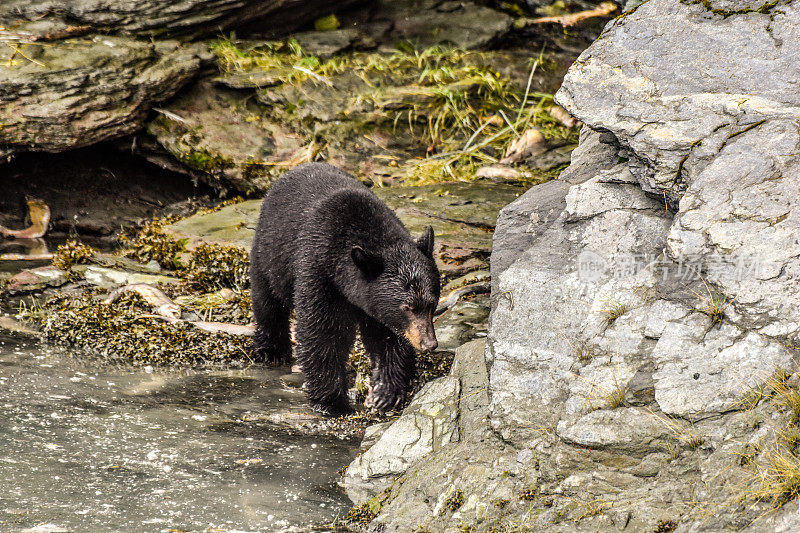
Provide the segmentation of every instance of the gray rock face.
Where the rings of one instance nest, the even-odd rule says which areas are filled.
[[[670,507],[648,498],[638,509],[619,502],[645,490],[653,470],[646,467],[625,482],[622,495],[591,480],[613,462],[666,450],[672,441],[721,452],[684,460],[709,476],[723,467],[735,472],[704,496],[720,505],[753,479],[724,455],[726,429],[750,390],[767,382],[777,369],[794,372],[800,324],[798,286],[800,231],[797,188],[800,105],[794,85],[800,71],[792,58],[800,51],[800,9],[787,2],[732,7],[715,2],[690,4],[666,0],[651,0],[611,24],[572,67],[556,100],[588,127],[559,186],[535,187],[501,212],[494,242],[493,272],[494,287],[488,346],[492,428],[517,448],[539,447],[543,428],[553,428],[557,438],[540,454],[542,481],[552,480],[555,493],[568,494],[586,490],[594,498],[616,498],[614,506],[655,527],[659,510]],[[687,501],[694,476],[662,472],[658,482],[684,493],[672,501]],[[566,459],[578,447],[589,448],[606,467]],[[738,527],[735,520],[721,513],[710,527]],[[701,520],[688,511],[681,521]],[[745,47],[740,40],[745,34],[753,38]]]
[[[459,437],[457,421],[460,381],[450,375],[430,382],[421,389],[412,402],[403,412],[399,419],[386,429],[376,443],[353,461],[347,469],[343,483],[349,497],[357,504],[363,503],[391,484],[397,476],[404,473],[413,464],[425,456],[447,445],[457,441]]]
[[[60,151],[88,145],[128,134],[142,127],[144,119],[152,106],[170,97],[199,70],[204,52],[202,47],[170,41],[145,42],[126,38],[104,36],[64,41],[56,45],[21,45],[22,55],[10,48],[0,51],[0,61],[11,65],[0,70],[0,151]]]
[[[797,429],[786,403],[799,394],[797,369],[800,239],[798,179],[800,156],[797,55],[800,51],[800,8],[791,2],[748,2],[649,0],[612,23],[571,69],[556,100],[586,125],[571,165],[557,181],[533,188],[502,211],[495,234],[492,261],[493,293],[487,349],[490,435],[501,437],[501,443],[478,430],[461,436],[464,443],[483,438],[468,457],[444,463],[445,452],[432,461],[447,478],[433,476],[433,492],[448,494],[457,487],[464,490],[464,506],[451,514],[449,523],[523,527],[538,531],[771,531],[796,529],[795,494],[783,483],[800,470],[796,441],[785,436]],[[416,518],[423,510],[420,484],[411,480],[412,467],[390,509]],[[430,525],[443,507],[430,506]],[[398,522],[387,518],[389,530],[402,530]]]
[[[58,38],[59,34],[83,34],[93,32],[130,34],[167,35],[213,35],[221,30],[250,21],[258,20],[265,28],[265,33],[284,34],[309,21],[330,14],[331,4],[324,1],[290,0],[181,0],[170,2],[147,0],[116,1],[98,0],[50,0],[35,2],[24,0],[7,0],[0,7],[0,25],[13,28],[23,34],[39,38]],[[341,9],[356,2],[350,1],[339,1],[335,7]]]
[[[578,58],[566,77],[556,100],[586,125],[611,131],[639,159],[637,176],[645,189],[668,194],[672,201],[678,201],[703,168],[714,159],[734,135],[765,119],[797,119],[800,97],[794,82],[800,75],[800,66],[793,58],[800,35],[797,21],[799,8],[790,2],[722,2],[718,1],[691,3],[652,0],[640,5],[634,12],[609,25],[597,41]]]

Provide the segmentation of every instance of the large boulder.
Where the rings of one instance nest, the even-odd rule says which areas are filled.
[[[800,376],[797,372],[799,333],[800,222],[797,177],[800,170],[800,103],[793,87],[800,74],[795,58],[800,50],[800,8],[789,1],[748,2],[649,0],[612,22],[570,70],[556,100],[586,125],[570,166],[557,181],[534,187],[502,211],[496,228],[492,260],[492,309],[487,343],[489,432],[480,428],[460,434],[460,442],[413,465],[389,490],[376,519],[388,532],[416,526],[441,531],[507,529],[546,531],[789,531],[795,529],[799,471]]]
[[[672,512],[704,497],[725,510],[754,476],[742,468],[731,448],[733,420],[750,390],[764,385],[779,370],[794,372],[800,320],[798,284],[800,223],[797,186],[800,101],[792,88],[800,70],[793,58],[800,50],[800,9],[786,2],[737,6],[650,0],[610,25],[573,66],[555,100],[589,127],[567,177],[555,199],[534,189],[504,210],[495,238],[495,250],[506,240],[528,246],[512,261],[504,256],[493,275],[495,290],[489,337],[491,424],[503,438],[519,447],[535,446],[545,467],[542,484],[555,493],[607,501],[629,513],[628,519],[655,528],[660,510]],[[678,476],[672,469],[625,477],[613,464],[654,453],[670,431],[679,446],[704,449],[683,459],[683,465],[698,473]],[[740,520],[719,511],[709,527],[737,527]],[[692,484],[720,469],[714,492]],[[582,455],[599,463],[576,460],[576,451],[587,448],[604,451]],[[685,508],[677,521],[700,520],[702,516]],[[541,428],[553,428],[555,437],[543,448]],[[599,142],[614,149],[601,154],[587,148]],[[555,206],[564,206],[557,216],[541,217]]]
[[[0,6],[0,25],[26,36],[39,39],[58,39],[64,36],[94,33],[142,34],[156,36],[211,36],[225,29],[256,21],[265,34],[283,35],[314,19],[329,15],[332,9],[331,3],[319,0],[182,0],[170,2],[154,0],[111,1],[105,0],[49,0],[37,2],[26,0],[6,0]],[[351,0],[336,2],[335,9],[343,9],[356,2]]]
[[[182,44],[176,41],[142,41],[121,37],[100,36],[92,38],[69,39],[55,44],[24,44],[19,42],[0,51],[0,59],[4,64],[0,77],[0,154],[26,150],[56,152],[89,145],[131,133],[141,128],[152,106],[170,97],[200,69],[205,50],[203,46]]]

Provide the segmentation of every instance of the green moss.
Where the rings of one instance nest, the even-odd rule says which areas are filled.
[[[159,219],[155,219],[144,224],[140,230],[132,235],[125,233],[118,235],[118,240],[124,248],[121,253],[126,256],[144,263],[154,260],[164,268],[173,270],[182,267],[179,255],[185,250],[188,239],[176,239],[164,233],[164,226],[176,221],[178,217],[166,217]]]
[[[464,501],[464,495],[462,490],[456,489],[451,495],[447,497],[443,503],[444,508],[452,512],[456,511],[463,505]]]
[[[347,522],[358,524],[365,526],[371,523],[377,515],[370,507],[368,502],[352,508],[347,513],[344,520]]]
[[[222,73],[266,72],[277,85],[265,93],[272,104],[268,111],[273,120],[288,124],[308,137],[309,145],[336,152],[343,143],[361,144],[367,130],[359,125],[389,130],[401,143],[409,142],[408,151],[422,150],[429,157],[412,161],[408,167],[408,184],[474,179],[478,166],[497,162],[508,145],[529,128],[538,128],[547,140],[560,144],[577,142],[578,129],[565,127],[547,113],[547,106],[552,105],[552,95],[527,91],[496,71],[493,65],[508,59],[496,52],[476,52],[443,47],[433,47],[421,50],[407,47],[394,53],[356,53],[323,60],[305,53],[296,43],[289,41],[246,49],[229,40],[219,40],[214,46]],[[343,140],[341,130],[319,122],[314,111],[318,107],[339,118],[339,123],[358,123],[358,127]],[[243,171],[257,177],[270,171],[254,160],[243,165]],[[531,177],[531,185],[554,178],[555,172],[545,176],[537,174]],[[539,67],[546,61],[541,57],[536,60]],[[340,151],[347,153],[354,150],[347,148]]]
[[[532,488],[526,489],[520,492],[518,496],[519,500],[526,501],[531,501],[535,500],[538,495],[538,487],[534,487]]]
[[[682,183],[683,179],[682,174],[685,163],[688,159],[693,149],[701,144],[702,144],[702,139],[693,142],[690,146],[688,153],[680,160],[676,174],[675,178],[673,180],[673,185],[678,185]]]
[[[54,254],[52,261],[53,266],[62,270],[69,272],[73,265],[90,263],[97,252],[97,250],[76,240],[69,240],[64,244],[59,246]]]
[[[675,530],[677,526],[677,522],[673,520],[669,519],[663,520],[662,518],[657,524],[652,533],[671,533]]]
[[[267,175],[270,173],[270,167],[266,165],[263,160],[250,159],[241,164],[242,178],[249,182]]]
[[[29,313],[27,318],[39,323],[44,337],[54,343],[72,345],[103,357],[127,360],[135,364],[194,366],[211,367],[221,365],[243,365],[250,362],[251,340],[245,337],[203,331],[185,322],[170,323],[153,315],[151,307],[136,293],[127,293],[111,304],[102,303],[102,296],[94,291],[78,296],[62,295],[46,300],[36,313]]]
[[[382,492],[361,505],[351,508],[346,515],[344,521],[350,523],[365,526],[369,525],[378,514],[383,507],[390,499],[390,489],[387,489]]]
[[[720,146],[718,150],[719,151],[732,139],[753,129],[763,124],[767,120],[761,120],[746,127],[738,131],[731,133],[723,142]]]
[[[693,0],[692,3],[701,3],[707,11],[722,16],[723,18],[727,18],[731,16],[742,15],[755,12],[763,14],[766,14],[776,7],[780,0],[769,0],[757,8],[745,8],[737,10],[729,10],[714,8],[711,0]]]
[[[314,23],[314,27],[316,31],[330,31],[338,29],[342,25],[335,14],[331,14],[326,16],[316,19]]]
[[[219,154],[213,154],[205,149],[188,148],[180,157],[182,162],[191,167],[212,175],[219,174],[224,170],[235,166],[231,159]]]
[[[244,249],[236,246],[224,245],[213,243],[204,243],[197,246],[191,253],[186,268],[179,273],[181,277],[189,282],[195,289],[205,292],[212,291],[224,288],[229,288],[240,292],[249,285],[249,253]]]

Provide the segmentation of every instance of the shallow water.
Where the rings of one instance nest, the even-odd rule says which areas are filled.
[[[301,435],[262,420],[272,413],[298,413],[306,410],[304,395],[299,390],[283,387],[278,379],[285,371],[259,368],[231,371],[178,371],[143,369],[98,362],[0,333],[0,531],[15,531],[44,524],[70,531],[113,531],[210,530],[278,531],[287,527],[331,522],[351,505],[336,483],[336,471],[354,457],[358,443],[329,437]]]

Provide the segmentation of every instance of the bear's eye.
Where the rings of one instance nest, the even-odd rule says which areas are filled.
[[[401,310],[405,312],[409,312],[413,313],[416,311],[414,307],[411,305],[407,304],[403,304],[402,306],[401,304]]]

